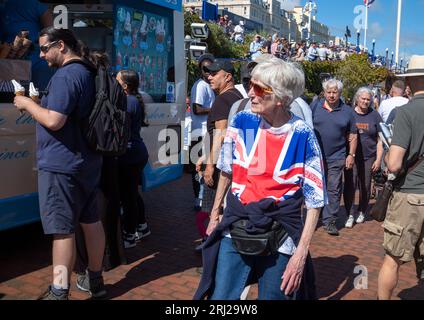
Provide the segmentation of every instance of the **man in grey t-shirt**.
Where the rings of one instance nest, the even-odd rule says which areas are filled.
[[[424,162],[422,158],[424,151],[424,93],[424,56],[413,56],[410,61],[408,72],[403,75],[415,96],[409,103],[398,109],[394,124],[394,132],[391,146],[385,158],[385,162],[389,171],[399,176],[399,181],[395,183],[394,192],[390,200],[384,224],[384,239],[383,246],[386,252],[383,264],[380,271],[378,282],[378,296],[379,300],[390,299],[398,281],[398,275],[400,264],[415,260],[418,279],[424,280],[424,179]],[[403,170],[408,174],[401,174]]]

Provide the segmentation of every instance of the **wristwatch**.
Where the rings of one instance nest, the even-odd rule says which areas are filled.
[[[352,153],[347,154],[355,158],[356,155]]]

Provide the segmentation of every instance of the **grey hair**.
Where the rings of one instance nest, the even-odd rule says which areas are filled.
[[[341,93],[343,89],[343,84],[340,80],[334,79],[329,79],[325,81],[324,81],[322,85],[324,90],[325,91],[326,91],[331,88],[337,87],[338,92]]]
[[[369,107],[372,107],[373,105],[374,92],[369,88],[367,87],[360,87],[356,92],[353,98],[352,102],[352,106],[355,107],[358,99],[364,93],[368,93],[370,96],[370,103]]]
[[[281,101],[285,99],[289,100],[285,102],[285,106],[289,106],[295,99],[302,95],[305,89],[305,78],[303,70],[299,66],[298,64],[291,62],[286,62],[278,58],[272,57],[266,61],[258,63],[258,64],[253,70],[251,76],[255,79],[272,88],[274,94],[277,99]]]

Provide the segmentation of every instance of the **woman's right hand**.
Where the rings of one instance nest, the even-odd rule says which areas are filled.
[[[211,214],[210,215],[210,219],[207,228],[206,233],[209,237],[215,229],[217,225],[218,225],[222,218],[222,217],[221,213],[219,209],[212,208]]]
[[[206,232],[207,236],[210,236],[213,232],[219,223],[219,220],[210,220],[208,224]]]

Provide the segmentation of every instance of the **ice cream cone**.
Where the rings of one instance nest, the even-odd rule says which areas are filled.
[[[25,96],[25,91],[15,91],[15,95],[18,96]]]
[[[33,82],[30,82],[29,91],[29,95],[32,100],[38,103],[39,101],[39,93],[38,89],[36,89]]]
[[[20,59],[25,56],[32,44],[32,41],[24,38],[23,41],[22,46],[16,54],[16,58]]]
[[[0,59],[6,59],[9,54],[10,50],[11,50],[11,46],[7,43],[3,43],[5,44],[0,45]]]
[[[17,54],[21,49],[23,45],[23,38],[16,36],[13,44],[7,58],[10,59],[15,59],[17,56]]]
[[[25,38],[28,39],[29,37],[29,31],[27,30],[21,30],[21,33],[20,31],[19,35],[21,38]]]
[[[39,96],[30,96],[30,97],[34,102],[39,103]]]

